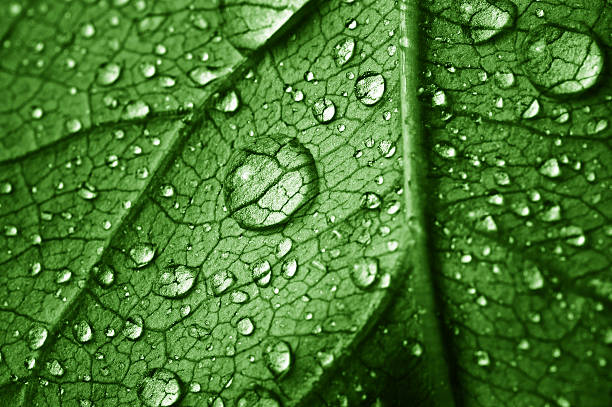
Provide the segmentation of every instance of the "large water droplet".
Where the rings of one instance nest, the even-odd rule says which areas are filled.
[[[159,276],[156,287],[156,292],[160,295],[169,298],[177,298],[185,295],[194,285],[197,274],[197,270],[181,265],[176,266],[171,266],[163,271]]]
[[[284,262],[281,267],[282,273],[284,277],[289,279],[293,277],[296,274],[298,266],[296,259],[289,259]]]
[[[502,31],[513,26],[517,12],[516,6],[512,2],[505,0],[465,0],[454,4],[458,8],[449,10],[447,17],[452,20],[456,21],[465,26],[467,30],[467,35],[471,38],[474,43],[480,43],[490,39]]]
[[[27,341],[28,345],[32,350],[36,350],[42,347],[47,339],[48,333],[47,329],[41,326],[34,326],[27,332]]]
[[[116,63],[112,62],[111,63],[107,63],[101,66],[98,70],[96,80],[99,85],[106,86],[110,85],[117,81],[121,73],[121,66]]]
[[[130,120],[139,119],[146,117],[150,112],[150,108],[148,104],[141,100],[131,102],[126,105],[122,114],[122,118],[126,120]]]
[[[73,334],[76,340],[82,343],[85,343],[91,340],[93,336],[92,330],[90,325],[86,320],[81,320],[73,325]]]
[[[240,102],[237,94],[235,90],[231,90],[223,95],[223,96],[219,98],[215,105],[215,108],[220,111],[227,113],[233,113],[238,109]]]
[[[159,368],[151,371],[143,380],[138,390],[138,395],[141,401],[148,407],[156,407],[171,406],[178,402],[182,395],[182,388],[181,383],[178,377],[175,373],[163,368]]]
[[[113,268],[109,265],[102,263],[95,265],[93,269],[95,278],[98,284],[103,287],[107,287],[111,286],[114,281],[115,277],[115,272]]]
[[[138,315],[132,317],[128,317],[124,326],[123,331],[124,336],[131,340],[135,340],[139,339],[143,331],[144,321],[142,317]]]
[[[539,170],[540,174],[544,175],[550,178],[555,178],[561,176],[561,170],[557,158],[551,158],[543,163]]]
[[[285,223],[297,211],[312,201],[318,192],[318,176],[312,154],[300,143],[295,139],[280,135],[259,137],[250,145],[234,153],[229,163],[224,185],[225,201],[233,218],[243,227],[249,229],[260,229]]]
[[[242,319],[238,321],[237,325],[237,329],[240,334],[246,336],[250,335],[253,333],[254,329],[254,325],[250,318],[247,317]]]
[[[374,105],[382,99],[385,89],[385,82],[384,78],[380,73],[368,72],[359,76],[355,84],[355,94],[358,100],[368,106]]]
[[[152,244],[137,244],[130,249],[129,254],[131,258],[136,265],[137,268],[141,268],[146,266],[151,262],[155,255],[156,249]]]
[[[280,377],[286,374],[290,369],[292,361],[291,348],[287,342],[280,340],[266,344],[264,348],[264,357],[268,368],[275,376]]]
[[[543,25],[532,30],[520,45],[519,53],[521,66],[534,86],[553,96],[566,96],[582,92],[592,87],[598,80],[604,68],[604,56],[602,50],[596,40],[591,35],[550,25]]]
[[[366,289],[372,286],[376,279],[378,270],[378,260],[374,258],[364,258],[353,264],[351,272],[351,276],[352,280],[356,286],[362,289]]]
[[[315,101],[312,107],[312,111],[315,118],[318,122],[325,124],[330,122],[334,119],[336,111],[335,105],[331,99],[324,97]]]

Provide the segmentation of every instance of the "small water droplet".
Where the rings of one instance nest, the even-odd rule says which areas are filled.
[[[173,186],[169,184],[165,184],[160,187],[160,192],[163,197],[167,197],[168,198],[173,196],[174,194],[174,188]]]
[[[266,260],[260,261],[254,264],[251,268],[252,277],[256,284],[261,287],[266,287],[270,283],[271,279],[271,270],[269,262]]]
[[[238,332],[242,335],[247,336],[252,334],[254,330],[254,326],[250,318],[247,317],[242,319],[238,321],[237,326],[237,328]]]
[[[522,114],[522,118],[527,119],[533,118],[533,117],[537,116],[540,110],[540,105],[538,99],[534,98],[528,107],[524,110]]]
[[[476,361],[479,366],[485,367],[490,365],[490,359],[489,354],[485,351],[481,350],[477,350],[474,354],[476,358]]]
[[[230,294],[230,298],[233,303],[241,304],[246,302],[250,299],[249,294],[243,291],[234,291]]]
[[[59,377],[63,375],[64,373],[64,369],[57,359],[54,359],[49,362],[47,362],[46,366],[49,373],[54,376]]]
[[[225,270],[221,270],[212,275],[211,280],[213,293],[218,296],[224,293],[234,282],[234,277],[229,271]]]
[[[335,54],[335,60],[338,66],[341,66],[345,64],[350,60],[353,55],[356,43],[355,44],[355,39],[351,38],[345,38],[337,43],[334,48]]]
[[[109,287],[113,284],[115,277],[115,272],[113,268],[109,265],[102,263],[96,265],[93,269],[94,275],[96,280],[99,285],[105,288]]]
[[[83,183],[79,189],[77,193],[79,197],[85,200],[91,200],[95,199],[98,195],[95,187],[88,183]]]
[[[377,209],[381,206],[382,202],[382,201],[381,197],[377,194],[373,192],[367,192],[362,195],[360,205],[363,208],[373,210],[373,209]]]
[[[81,130],[82,126],[82,124],[79,119],[74,118],[72,119],[67,120],[65,125],[66,129],[69,133],[75,133]]]
[[[539,173],[550,178],[555,178],[561,176],[561,170],[557,158],[551,158],[543,163],[539,170]]]
[[[228,113],[232,113],[237,111],[240,104],[240,101],[237,94],[235,90],[231,90],[223,95],[217,102],[215,105],[216,109],[222,112]]]
[[[291,250],[293,242],[290,237],[287,237],[282,240],[279,243],[277,247],[276,254],[277,257],[280,258],[284,257]]]
[[[332,100],[331,100],[326,97],[322,97],[315,101],[312,107],[312,111],[315,118],[318,122],[325,124],[330,122],[334,119],[336,111],[335,105]]]
[[[86,320],[81,320],[73,325],[73,334],[75,338],[78,342],[85,343],[91,340],[93,336],[93,333],[90,325]]]
[[[123,328],[123,335],[127,338],[131,340],[135,340],[139,339],[143,331],[144,321],[142,317],[138,315],[132,317],[128,317]]]
[[[58,271],[56,275],[56,283],[61,284],[67,283],[71,279],[72,273],[71,271],[67,269],[63,269],[63,270]]]
[[[380,73],[368,72],[361,75],[357,78],[355,85],[355,94],[358,100],[368,106],[373,106],[381,100],[384,94],[385,88],[385,82],[384,78]]]
[[[296,274],[298,266],[296,259],[289,259],[284,262],[281,267],[282,273],[284,277],[289,279],[293,277]]]
[[[137,101],[132,101],[126,105],[122,114],[122,118],[126,120],[130,120],[139,119],[145,118],[150,112],[150,108],[148,104],[141,100],[135,100]]]
[[[10,194],[13,190],[13,186],[12,185],[9,181],[4,180],[0,182],[0,194],[6,195]]]
[[[107,86],[111,85],[117,81],[121,74],[122,69],[121,66],[114,62],[110,62],[102,65],[98,70],[96,80],[99,85],[103,86]]]
[[[378,271],[378,260],[374,258],[364,258],[352,265],[351,273],[351,277],[353,282],[357,287],[362,289],[366,289],[372,286],[376,280]]]

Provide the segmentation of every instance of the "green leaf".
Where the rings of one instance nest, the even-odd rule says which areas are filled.
[[[408,0],[271,1],[109,1],[10,3],[0,7],[3,41],[0,76],[8,97],[1,102],[0,215],[2,222],[0,293],[0,382],[7,405],[143,406],[324,405],[606,406],[610,404],[610,275],[610,90],[609,67],[612,9],[606,2],[536,3],[502,0],[433,1],[420,5]]]

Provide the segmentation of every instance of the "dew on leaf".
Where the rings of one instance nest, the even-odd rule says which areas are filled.
[[[589,135],[595,135],[605,130],[608,126],[608,119],[606,118],[593,118],[586,123],[586,133]]]
[[[170,76],[159,76],[158,79],[159,86],[163,87],[164,88],[169,88],[173,87],[176,83],[176,79]]]
[[[540,105],[538,99],[534,98],[528,107],[523,111],[522,116],[523,119],[529,119],[533,118],[538,115],[538,114],[540,110]]]
[[[604,69],[604,57],[602,49],[597,42],[591,35],[551,25],[546,24],[533,29],[519,46],[519,55],[522,68],[533,85],[553,96],[563,97],[583,92],[595,85]]]
[[[143,331],[144,321],[142,317],[138,315],[132,317],[128,317],[123,328],[123,335],[127,338],[131,340],[135,340],[139,339]]]
[[[177,266],[170,266],[161,272],[156,283],[155,292],[164,297],[169,298],[175,298],[182,297],[190,291],[194,285],[197,275],[197,270],[183,265],[179,265]]]
[[[46,367],[49,373],[54,376],[59,377],[63,375],[64,373],[64,369],[57,359],[54,359],[49,362],[47,362]]]
[[[499,72],[499,71],[494,74],[494,79],[497,86],[502,89],[507,89],[515,85],[515,77],[513,73],[511,72]]]
[[[257,388],[253,390],[250,390],[239,396],[238,400],[236,402],[235,407],[281,407],[281,405],[277,399],[269,392],[261,388]],[[223,407],[223,405],[219,406],[212,406],[215,407]]]
[[[296,274],[298,266],[296,259],[289,259],[284,262],[281,266],[282,275],[286,278],[290,279],[291,278]]]
[[[56,274],[56,283],[61,284],[67,283],[71,279],[72,273],[69,269],[65,269],[58,271]]]
[[[378,260],[374,258],[362,258],[353,264],[350,275],[353,282],[357,287],[361,289],[365,289],[369,288],[373,285],[376,280],[378,271]]]
[[[564,227],[560,230],[560,237],[566,238],[566,242],[571,245],[577,247],[582,247],[586,242],[586,237],[584,234],[583,229],[577,226],[572,225]]]
[[[259,137],[248,146],[235,152],[230,160],[224,183],[225,201],[232,216],[245,229],[261,229],[287,222],[294,213],[312,201],[318,192],[318,175],[312,155],[304,146],[295,139],[283,135]]]
[[[27,356],[24,361],[24,365],[27,370],[31,370],[35,368],[36,362],[37,362],[35,357],[31,355],[29,356]]]
[[[467,33],[474,43],[480,43],[490,39],[504,30],[512,27],[516,18],[517,12],[516,6],[508,0],[465,0],[455,3],[459,8],[451,14],[449,18],[465,25],[467,29]]]
[[[539,269],[534,266],[530,266],[523,271],[523,278],[528,287],[532,290],[536,290],[541,289],[544,285],[544,279]]]
[[[100,263],[93,267],[94,277],[96,281],[100,286],[105,288],[110,287],[113,283],[115,279],[115,272],[111,265]]]
[[[143,76],[144,77],[148,79],[154,76],[156,72],[156,68],[155,65],[150,62],[145,62],[140,65],[140,71]]]
[[[98,69],[97,73],[96,80],[98,84],[103,86],[107,86],[111,85],[116,82],[121,74],[122,69],[121,66],[114,62],[110,62],[102,65]]]
[[[432,99],[432,106],[435,107],[446,106],[448,102],[447,103],[447,98],[446,93],[442,90],[438,90],[433,94]]]
[[[17,235],[18,234],[18,230],[16,226],[14,225],[5,225],[4,228],[4,232],[5,236],[9,237],[13,237]]]
[[[10,181],[4,180],[2,181],[0,181],[0,194],[5,195],[6,195],[10,194],[13,190],[13,186]]]
[[[126,105],[122,114],[122,118],[125,120],[129,120],[140,119],[145,118],[150,112],[150,108],[148,104],[141,100],[138,100],[130,102]]]
[[[358,77],[355,84],[355,94],[358,100],[367,106],[373,106],[381,100],[384,94],[385,88],[385,79],[380,73],[370,72],[366,72]]]
[[[47,338],[48,334],[48,330],[44,327],[38,325],[34,325],[28,332],[26,337],[28,345],[31,350],[37,350],[43,346]]]
[[[355,50],[355,39],[351,38],[346,38],[338,42],[334,47],[335,57],[336,63],[339,67],[345,64],[351,59]]]
[[[550,178],[555,178],[561,176],[561,170],[557,158],[551,158],[543,163],[539,169],[539,173]]]
[[[381,197],[377,194],[373,192],[367,192],[363,194],[361,198],[360,205],[362,208],[369,209],[374,210],[372,209],[377,209],[381,206],[382,202],[382,201]]]
[[[277,247],[276,254],[277,258],[281,258],[288,254],[292,247],[293,243],[292,239],[288,237],[286,237],[280,241]]]
[[[225,270],[221,270],[214,273],[211,277],[211,282],[213,293],[218,296],[224,293],[234,282],[234,277],[229,271]]]
[[[201,86],[204,86],[223,75],[228,71],[226,69],[212,70],[206,67],[196,67],[188,73],[189,77],[197,84]]]
[[[145,243],[140,243],[133,246],[129,251],[129,255],[132,260],[135,264],[137,268],[142,268],[149,264],[153,259],[155,255],[156,251],[155,246],[151,244]]]
[[[325,124],[330,122],[334,119],[336,111],[335,105],[332,100],[331,100],[326,97],[322,97],[315,101],[312,107],[312,111],[315,118],[318,122]]]
[[[39,107],[33,107],[31,113],[31,117],[36,120],[42,118],[42,117],[44,113],[43,109]]]
[[[271,279],[271,270],[270,263],[266,260],[260,261],[253,264],[251,268],[251,273],[253,280],[258,286],[262,287],[266,287],[270,283]]]
[[[182,395],[182,388],[181,383],[178,377],[175,373],[163,368],[159,368],[151,371],[143,380],[138,390],[138,396],[142,402],[149,407],[159,407],[175,405],[180,399]]]
[[[238,96],[235,90],[231,90],[219,98],[215,104],[215,108],[221,112],[230,113],[236,112],[238,110],[240,103]]]
[[[240,319],[237,324],[237,328],[238,332],[242,335],[247,336],[252,334],[254,330],[254,326],[253,323],[250,318],[246,318]]]
[[[560,220],[561,218],[561,207],[558,205],[553,205],[542,212],[540,216],[541,219],[546,222],[555,222]]]
[[[95,187],[88,183],[83,183],[80,187],[77,193],[79,197],[85,200],[92,200],[96,198],[97,196],[97,192]]]
[[[265,343],[264,350],[264,359],[268,368],[275,376],[280,377],[284,375],[291,369],[292,357],[290,345],[286,342],[281,340]]]
[[[80,320],[73,325],[73,334],[75,338],[78,342],[84,343],[88,342],[92,339],[93,335],[91,326],[88,322],[84,320]]]
[[[168,198],[173,196],[174,194],[174,188],[173,186],[169,184],[165,184],[160,187],[160,192],[163,197],[167,197]]]
[[[490,365],[490,359],[489,355],[486,351],[480,350],[479,350],[474,353],[476,360],[477,364],[480,366],[485,367]]]
[[[237,290],[239,291],[234,291],[230,294],[230,298],[233,303],[240,304],[247,302],[249,299],[249,294],[243,291]]]
[[[65,125],[66,129],[69,133],[75,133],[81,130],[82,126],[81,120],[74,118],[71,119],[67,120]]]

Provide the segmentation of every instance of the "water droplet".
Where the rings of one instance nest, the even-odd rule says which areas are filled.
[[[35,350],[41,348],[44,344],[46,340],[48,335],[48,331],[45,327],[39,326],[34,326],[27,332],[27,342],[30,349]]]
[[[234,282],[234,277],[229,271],[225,270],[221,270],[212,275],[211,279],[212,285],[212,289],[215,295],[219,296],[225,292]]]
[[[306,148],[295,139],[279,135],[259,137],[249,146],[236,152],[230,160],[224,185],[225,201],[232,216],[242,227],[249,229],[260,229],[281,224],[289,220],[291,215],[312,201],[318,192],[318,175],[312,155]]]
[[[110,62],[102,65],[98,70],[96,80],[99,85],[103,86],[107,86],[111,85],[117,81],[121,74],[122,69],[121,66],[114,62]]]
[[[322,97],[315,101],[312,107],[312,111],[315,118],[318,122],[325,124],[330,122],[334,119],[336,111],[335,105],[332,100],[331,100],[326,97]]]
[[[71,278],[72,274],[70,270],[66,269],[65,269],[58,271],[56,275],[56,283],[61,284],[67,283]]]
[[[151,371],[143,380],[138,390],[138,396],[143,403],[149,407],[156,407],[171,406],[178,402],[182,395],[182,387],[178,377],[175,373],[163,368],[159,368]]]
[[[362,258],[352,266],[351,274],[351,278],[353,282],[357,287],[362,289],[366,289],[372,286],[377,278],[378,266],[378,260],[374,258]]]
[[[217,102],[214,107],[221,112],[230,113],[236,112],[239,106],[240,102],[236,91],[232,90],[223,95]]]
[[[140,71],[143,76],[144,77],[148,79],[154,76],[156,72],[156,68],[154,64],[150,62],[145,62],[140,65]]]
[[[489,354],[485,351],[481,350],[477,350],[474,354],[476,358],[476,361],[478,365],[483,367],[491,365],[490,364],[490,359]]]
[[[241,304],[247,302],[249,299],[249,294],[243,291],[234,291],[230,294],[230,298],[233,303]]]
[[[254,326],[250,318],[244,318],[240,320],[239,320],[237,324],[237,328],[238,332],[242,335],[247,336],[252,334],[254,330]]]
[[[266,260],[255,263],[251,268],[252,277],[256,284],[261,287],[266,287],[270,283],[271,279],[271,270],[269,262]]]
[[[544,210],[541,214],[541,219],[546,222],[555,222],[560,220],[561,218],[561,207],[558,205],[554,205]]]
[[[287,342],[280,340],[266,344],[264,348],[264,359],[269,370],[277,377],[281,377],[287,373],[290,369],[292,361],[291,348]]]
[[[535,266],[531,266],[523,271],[523,277],[525,282],[531,290],[536,290],[541,289],[544,285],[544,279],[539,269]]]
[[[174,194],[174,188],[172,185],[168,184],[164,185],[163,184],[160,188],[161,195],[164,197],[172,197]]]
[[[131,102],[126,105],[122,114],[122,118],[126,120],[131,120],[145,118],[150,112],[150,108],[148,104],[141,100]]]
[[[268,391],[257,386],[254,390],[250,390],[241,395],[236,402],[235,407],[281,407],[281,405],[277,399]],[[223,405],[213,405],[213,407],[223,407]]]
[[[522,116],[523,119],[529,119],[535,117],[539,113],[540,109],[540,105],[538,99],[534,98],[528,107],[523,111]]]
[[[156,251],[155,247],[151,244],[146,244],[142,243],[134,246],[130,249],[129,253],[130,257],[136,265],[137,268],[141,268],[146,266],[151,262],[155,255]]]
[[[551,158],[543,163],[538,172],[543,175],[551,178],[555,178],[561,176],[561,170],[557,158]]]
[[[385,82],[384,78],[380,73],[368,72],[361,75],[357,78],[355,85],[355,94],[358,100],[359,100],[364,104],[368,106],[374,105],[382,99],[385,89]]]
[[[184,296],[194,285],[197,275],[196,269],[190,268],[183,265],[179,265],[177,266],[170,266],[161,273],[156,284],[156,293],[167,298],[176,298]]]
[[[296,259],[289,259],[283,263],[281,267],[282,273],[285,278],[291,278],[296,274],[298,266]]]
[[[138,315],[132,317],[128,317],[125,324],[123,328],[123,334],[127,339],[135,340],[139,339],[142,334],[143,330],[144,321],[142,317]]]
[[[446,106],[448,102],[447,101],[446,93],[441,90],[437,90],[432,97],[432,106],[435,107]]]
[[[94,275],[96,280],[99,285],[105,288],[109,287],[113,284],[115,277],[115,272],[113,268],[109,265],[101,263],[97,265],[93,268]]]
[[[58,360],[54,359],[52,360],[46,364],[47,369],[51,375],[58,377],[62,376],[64,373],[64,369],[61,365]]]
[[[371,209],[378,209],[381,205],[382,201],[381,197],[377,194],[373,192],[367,192],[362,195],[360,205],[362,208]]]
[[[291,250],[293,242],[290,237],[287,237],[282,240],[279,243],[277,247],[276,254],[277,257],[280,258],[284,257]]]
[[[604,118],[593,118],[586,123],[586,133],[589,135],[594,135],[599,133],[605,130],[608,126],[608,119]]]
[[[69,133],[75,133],[81,130],[82,126],[82,124],[79,119],[74,118],[72,119],[67,120],[65,125],[66,129]]]
[[[79,197],[85,200],[92,200],[96,198],[97,196],[97,192],[95,188],[96,187],[94,187],[88,183],[83,183],[79,189],[77,193]]]
[[[590,35],[550,25],[543,25],[532,30],[520,45],[519,54],[522,68],[533,85],[553,96],[566,96],[582,92],[592,87],[598,80],[604,68],[604,56],[602,50],[596,40]]]
[[[90,325],[86,320],[81,320],[73,325],[73,334],[76,340],[82,343],[85,343],[91,340],[93,336],[92,330]]]
[[[5,180],[0,182],[0,194],[7,195],[11,193],[13,189],[13,188],[12,184],[8,181]]]
[[[206,67],[196,67],[189,72],[189,76],[197,85],[204,86],[216,79],[224,75],[230,71],[230,68],[218,69],[212,70]]]
[[[342,66],[350,60],[353,55],[355,47],[355,40],[352,38],[345,38],[336,44],[334,48],[335,54],[335,60],[338,66]]]
[[[455,3],[458,7],[457,11],[447,17],[464,25],[468,28],[467,33],[474,43],[480,43],[490,39],[504,30],[512,27],[516,18],[517,10],[512,2],[505,0],[490,0],[486,1],[478,0],[465,0],[459,3]]]

